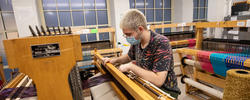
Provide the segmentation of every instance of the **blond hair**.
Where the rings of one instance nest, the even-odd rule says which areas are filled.
[[[146,18],[142,12],[136,9],[131,9],[127,11],[123,17],[120,23],[120,28],[122,29],[126,28],[124,29],[130,29],[135,30],[140,26],[141,26],[146,29],[147,29],[147,23]]]

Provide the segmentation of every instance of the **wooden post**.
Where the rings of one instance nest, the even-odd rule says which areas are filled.
[[[188,74],[186,72],[186,71],[183,65],[181,63],[180,68],[183,76]],[[185,85],[186,89],[185,87],[185,92],[188,93],[190,89],[190,85],[186,84]],[[181,58],[183,57],[181,53],[178,53],[180,59]]]
[[[205,28],[196,28],[196,49],[200,50],[202,48],[203,34],[203,29]]]
[[[6,81],[4,73],[3,64],[2,57],[0,55],[0,76],[2,80],[3,83],[7,82]]]
[[[111,32],[112,36],[113,40],[112,38],[113,48],[114,48],[118,47],[116,45],[116,39],[115,32]]]
[[[152,24],[150,27],[150,30],[155,32],[155,28]]]

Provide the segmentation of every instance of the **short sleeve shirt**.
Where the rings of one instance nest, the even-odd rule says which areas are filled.
[[[155,72],[168,71],[167,76],[165,82],[161,87],[161,88],[166,90],[169,91],[180,92],[180,91],[177,85],[177,79],[175,75],[173,64],[173,56],[171,46],[168,38],[164,36],[159,34],[152,31],[150,31],[150,41],[148,45],[148,46],[143,49],[141,48],[141,44],[132,45],[129,50],[128,55],[129,56],[131,60],[135,60],[136,61],[136,65],[147,70],[149,70]]]

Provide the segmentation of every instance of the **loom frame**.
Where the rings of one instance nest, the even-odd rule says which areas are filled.
[[[94,62],[98,69],[102,74],[110,73],[124,88],[137,100],[146,100],[161,99],[153,96],[152,96],[153,94],[148,91],[140,85],[129,78],[124,74],[118,70],[115,66],[110,63],[108,63],[105,65],[104,66],[107,70],[108,72],[105,71],[101,66],[101,65],[103,62],[102,58],[104,57],[102,56],[96,51],[94,56],[95,56],[94,60],[96,61]],[[126,99],[124,100],[128,99],[126,97],[121,91],[114,83],[115,82],[110,82],[110,83],[112,87],[116,92],[117,93],[119,98],[123,100]],[[162,95],[162,99],[163,98],[166,100],[173,100],[173,99],[167,96]]]
[[[248,22],[247,20],[239,20],[237,21],[227,21],[209,22],[197,22],[196,25],[196,45],[195,49],[187,49],[185,48],[176,50],[176,52],[178,52],[180,58],[183,58],[183,55],[191,55],[195,57],[195,61],[197,61],[197,52],[202,49],[203,33],[204,28],[218,28],[235,27],[246,27]],[[195,67],[193,67],[194,71],[193,77],[195,82],[196,81],[201,80],[210,84],[217,86],[221,88],[224,88],[225,86],[225,78],[223,77],[218,76],[218,77],[210,75],[212,74],[208,72],[204,72],[200,70]],[[250,59],[246,59],[243,66],[250,67]],[[187,75],[186,70],[185,72],[184,67],[181,63],[182,74],[185,75]],[[190,92],[191,90],[190,86],[186,85],[186,93]]]

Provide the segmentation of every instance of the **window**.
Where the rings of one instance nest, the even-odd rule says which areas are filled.
[[[45,24],[50,27],[54,26],[58,26],[62,27],[67,26],[76,26],[95,27],[95,28],[98,27],[109,26],[108,16],[107,1],[105,0],[43,0],[42,3],[43,9],[42,9],[44,14]]]
[[[108,0],[42,0],[42,9],[44,16],[46,26],[52,27],[55,26],[65,27],[68,26],[78,26],[88,28],[105,28],[110,26],[108,15],[109,12],[107,4]],[[98,33],[98,32],[95,34],[91,33],[87,34],[81,34],[81,40],[82,42],[86,42],[104,40],[109,40],[109,33]]]
[[[193,3],[194,7],[193,12],[193,21],[206,21],[207,19],[207,14],[208,0],[194,0]]]
[[[146,16],[148,24],[150,25],[155,24],[170,24],[171,22],[172,7],[171,6],[171,0],[130,0],[130,8],[134,8],[140,10]],[[156,29],[156,32],[161,33],[166,32],[170,32],[171,30],[170,28],[167,28],[163,29]]]
[[[12,3],[11,1],[13,0],[0,0],[0,33],[1,37],[9,38],[8,37],[8,33],[17,32],[16,22],[15,21],[14,12],[12,7]]]
[[[8,36],[13,36],[13,34],[18,37],[17,30],[17,28],[15,20],[14,13],[12,6],[12,0],[0,0],[0,42],[1,40],[0,45],[0,57],[4,58],[3,59],[3,64],[6,65],[7,65],[7,61],[5,55],[3,44],[2,40],[8,39]]]

